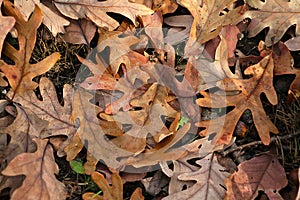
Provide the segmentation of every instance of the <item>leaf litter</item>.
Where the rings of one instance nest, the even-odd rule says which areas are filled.
[[[221,2],[211,0],[195,1],[175,0],[131,1],[125,0],[87,1],[83,0],[69,1],[13,1],[3,0],[0,19],[3,35],[0,39],[1,58],[0,62],[2,99],[1,108],[1,139],[0,158],[1,162],[0,197],[15,199],[72,199],[210,199],[263,199],[266,195],[270,200],[285,197],[295,198],[299,193],[287,178],[299,184],[299,178],[291,178],[290,173],[299,170],[300,160],[298,155],[300,106],[299,67],[296,54],[299,49],[297,41],[299,36],[297,17],[299,6],[296,0],[238,1],[229,0]],[[150,192],[144,184],[159,184],[156,177],[160,173],[169,188]],[[253,40],[257,54],[245,53],[241,43],[245,40]],[[277,85],[287,76],[291,81]],[[250,48],[251,44],[244,43],[245,50]],[[265,42],[257,40],[259,33]],[[266,27],[270,27],[267,32],[261,31]]]

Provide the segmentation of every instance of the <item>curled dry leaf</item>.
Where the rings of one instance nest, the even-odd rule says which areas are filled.
[[[56,62],[60,58],[60,54],[56,52],[47,57],[38,63],[33,64],[29,63],[31,56],[35,43],[36,39],[36,34],[37,30],[41,23],[42,19],[42,13],[40,8],[36,6],[28,22],[24,20],[21,14],[15,6],[9,1],[4,1],[4,10],[6,14],[10,15],[15,17],[16,21],[15,27],[18,32],[18,36],[19,48],[17,49],[10,44],[6,42],[4,46],[5,47],[3,53],[13,61],[14,65],[8,64],[1,60],[0,63],[0,68],[3,72],[7,78],[14,93],[14,94],[34,89],[38,87],[38,83],[32,81],[33,78],[42,74],[48,71]]]
[[[212,153],[201,159],[196,161],[196,164],[201,166],[201,168],[191,172],[184,172],[178,175],[178,179],[187,182],[187,186],[192,184],[188,181],[197,181],[185,190],[175,193],[171,194],[162,200],[181,199],[187,199],[191,200],[204,199],[210,200],[211,199],[222,199],[226,192],[223,185],[224,180],[230,175],[225,170],[218,162],[217,157]]]
[[[243,199],[247,200],[254,199],[258,194],[259,190],[263,191],[268,195],[269,199],[282,199],[281,195],[279,194],[279,190],[286,186],[288,182],[285,173],[284,168],[280,164],[275,155],[269,153],[258,157],[253,158],[250,160],[242,162],[238,167],[238,171],[228,177],[225,182],[226,184],[227,190],[225,199],[227,200]]]
[[[111,31],[117,28],[120,24],[115,20],[106,14],[107,12],[111,12],[120,14],[126,17],[135,23],[136,17],[140,15],[145,15],[154,13],[153,11],[145,6],[140,4],[133,3],[127,0],[109,0],[105,1],[89,0],[83,0],[85,1],[77,0],[54,0],[53,2],[57,8],[62,14],[75,20],[81,18],[88,18],[94,22],[97,26],[102,27],[107,27]]]
[[[58,167],[55,162],[51,145],[48,144],[48,140],[43,140],[35,138],[33,139],[37,145],[37,151],[33,153],[23,153],[15,157],[9,164],[2,172],[5,176],[10,176],[25,175],[26,177],[21,187],[15,190],[10,199],[32,199],[32,197],[37,197],[38,199],[53,200],[60,200],[66,198],[66,193],[64,184],[58,181],[53,173],[58,173]]]
[[[298,0],[292,0],[288,1],[282,0],[268,0],[264,1],[246,1],[252,7],[257,9],[251,10],[245,12],[243,18],[251,18],[251,22],[247,29],[249,32],[249,36],[252,37],[256,35],[265,28],[268,26],[269,30],[265,40],[267,46],[271,46],[273,44],[277,43],[282,37],[289,27],[293,25],[297,25],[296,31],[296,35],[299,36],[300,32],[299,24],[300,22],[300,15],[299,13],[300,5]]]
[[[272,105],[277,104],[277,95],[273,86],[273,67],[274,69],[273,59],[271,56],[267,56],[257,64],[246,69],[244,73],[248,75],[253,75],[252,78],[245,80],[230,78],[226,78],[218,82],[217,85],[221,90],[230,92],[239,91],[237,95],[226,96],[226,94],[215,94],[202,91],[199,92],[205,97],[197,99],[197,102],[200,106],[214,108],[219,108],[223,107],[234,106],[234,109],[225,115],[210,120],[200,121],[197,125],[201,127],[207,128],[199,133],[202,135],[209,135],[215,132],[214,143],[221,143],[229,144],[232,138],[232,135],[239,119],[245,110],[249,109],[253,116],[253,120],[259,135],[263,143],[267,146],[270,142],[270,132],[279,133],[276,127],[268,117],[265,112],[260,99],[261,93],[264,93]]]
[[[176,130],[172,125],[173,130],[169,130],[165,125],[165,123],[162,119],[162,116],[175,117],[177,113],[166,101],[167,91],[165,87],[161,86],[154,82],[144,94],[130,101],[130,104],[135,108],[142,108],[139,110],[135,110],[124,112],[119,112],[114,115],[108,115],[101,113],[100,117],[101,117],[109,121],[114,121],[120,124],[129,124],[133,126],[122,135],[111,140],[112,142],[121,148],[134,153],[138,154],[144,151],[146,146],[146,141],[149,133],[153,138],[156,143],[160,142],[162,140],[173,133],[171,132]]]

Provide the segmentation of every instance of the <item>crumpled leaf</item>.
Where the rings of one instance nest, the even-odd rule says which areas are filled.
[[[33,153],[24,153],[19,155],[12,160],[9,164],[1,173],[7,176],[25,175],[26,177],[21,187],[15,190],[10,199],[33,199],[35,198],[49,200],[60,200],[66,198],[66,193],[64,184],[58,181],[53,173],[58,173],[58,167],[55,162],[51,145],[48,144],[48,140],[43,140],[35,138],[33,139],[37,145],[37,151]]]
[[[238,167],[238,171],[229,176],[225,181],[227,189],[226,195],[225,199],[232,200],[239,199],[243,199],[247,200],[254,199],[258,194],[259,190],[263,191],[268,195],[269,199],[282,199],[281,195],[279,194],[279,190],[286,186],[288,182],[286,177],[284,168],[281,165],[277,159],[276,155],[268,153],[258,157],[253,158],[250,160],[242,162]]]
[[[84,19],[80,19],[76,21],[74,20],[72,20],[69,26],[64,29],[66,29],[66,33],[63,36],[63,37],[67,42],[75,44],[86,44],[90,47],[90,43],[94,36],[96,32],[96,27],[91,21]]]
[[[4,3],[5,10],[4,10],[7,14],[15,17],[16,21],[15,27],[18,31],[18,35],[19,49],[14,48],[13,46],[6,42],[4,46],[3,53],[7,56],[13,61],[14,61],[14,65],[8,64],[1,60],[0,63],[0,68],[3,72],[7,78],[14,93],[14,94],[34,89],[38,87],[38,83],[32,81],[33,78],[46,72],[53,66],[60,57],[60,54],[57,52],[52,54],[41,61],[37,63],[33,64],[29,63],[33,49],[35,44],[36,37],[36,33],[38,28],[41,23],[42,17],[42,13],[39,7],[36,6],[34,11],[31,16],[28,22],[24,20],[21,14],[18,10],[13,4],[6,0]]]
[[[212,153],[201,159],[196,161],[196,164],[201,166],[201,168],[191,172],[184,172],[178,176],[178,180],[189,181],[197,181],[193,185],[185,190],[175,193],[171,194],[162,200],[181,199],[187,199],[191,200],[206,199],[208,200],[213,199],[221,199],[225,194],[226,190],[222,187],[224,180],[230,175],[225,170],[218,162],[217,157]]]
[[[97,26],[102,27],[107,27],[111,31],[118,27],[119,23],[115,20],[107,15],[107,12],[111,12],[120,14],[128,18],[134,23],[138,15],[143,15],[152,14],[153,12],[152,10],[143,5],[133,3],[127,0],[109,0],[105,1],[89,0],[53,0],[54,3],[57,8],[62,14],[75,20],[81,18],[88,18],[94,22]]]
[[[200,132],[201,135],[206,136],[216,132],[216,134],[213,140],[216,144],[220,143],[229,144],[236,125],[239,119],[245,110],[249,109],[252,114],[254,123],[263,144],[268,145],[270,142],[270,132],[279,133],[276,127],[268,117],[263,108],[260,98],[261,93],[264,93],[272,105],[277,104],[277,95],[273,86],[273,67],[274,69],[273,59],[271,56],[267,56],[257,64],[249,67],[243,72],[247,75],[253,75],[252,78],[245,80],[230,78],[226,78],[218,82],[217,86],[223,91],[231,92],[238,91],[238,93],[234,95],[226,96],[226,94],[216,94],[200,91],[200,94],[204,96],[204,98],[197,99],[197,102],[200,106],[214,108],[219,108],[223,107],[234,106],[234,109],[225,115],[209,120],[199,122],[196,126],[205,127],[206,129]]]
[[[18,8],[22,15],[25,19],[27,22],[31,14],[34,10],[35,9],[35,5],[38,5],[41,9],[43,13],[43,22],[49,29],[53,34],[55,36],[59,33],[64,33],[65,31],[64,26],[66,26],[70,24],[70,23],[67,19],[63,18],[60,14],[56,12],[50,7],[49,8],[47,2],[45,2],[41,3],[40,0],[25,0],[27,1],[19,0],[14,0],[14,5]]]
[[[114,115],[107,115],[102,112],[99,116],[109,121],[114,121],[121,124],[131,124],[132,126],[128,131],[120,136],[113,139],[112,138],[112,142],[124,149],[128,151],[133,152],[136,154],[140,153],[145,150],[146,144],[146,140],[149,133],[157,143],[159,142],[172,133],[175,130],[170,130],[165,126],[164,122],[161,118],[161,116],[175,117],[177,112],[166,102],[167,90],[163,87],[154,82],[144,94],[130,101],[130,104],[134,107],[143,108],[140,110],[135,110],[124,112],[119,112]],[[172,129],[176,129],[173,126]]]
[[[109,185],[107,181],[102,174],[101,174],[97,172],[93,172],[91,176],[93,180],[103,192],[103,196],[97,195],[95,193],[89,192],[83,194],[82,198],[85,200],[95,199],[98,200],[123,200],[123,185],[121,177],[116,173],[112,173],[112,186]],[[132,195],[130,199],[132,200],[136,200],[140,199],[140,200],[144,199],[144,198],[141,193],[141,189],[137,188]]]
[[[252,37],[256,35],[265,28],[268,26],[269,30],[265,40],[266,45],[269,46],[278,42],[282,37],[288,28],[292,26],[292,25],[296,25],[296,35],[299,36],[300,34],[300,30],[299,26],[300,20],[300,15],[299,13],[300,5],[298,0],[292,0],[288,1],[282,0],[276,0],[256,1],[252,0],[247,2],[250,6],[258,10],[252,10],[246,11],[243,17],[246,18],[251,18],[251,22],[247,29],[249,32],[249,37]]]
[[[187,123],[177,131],[172,134],[172,135],[156,145],[154,148],[147,150],[141,154],[138,155],[134,157],[129,157],[126,161],[126,165],[131,165],[137,168],[145,166],[152,166],[162,161],[165,161],[176,160],[186,155],[187,151],[184,147],[171,149],[175,144],[181,140],[188,131],[190,128],[191,124]]]
[[[3,17],[0,11],[0,24],[1,28],[0,43],[0,53],[2,52],[2,48],[4,40],[9,31],[12,29],[15,23],[15,19],[13,17],[7,16]],[[0,0],[0,6],[2,5],[2,1],[4,0]]]
[[[181,5],[187,8],[190,12],[194,19],[190,33],[190,37],[188,42],[185,48],[185,55],[188,56],[195,55],[195,48],[198,48],[198,46],[218,36],[223,26],[236,23],[241,20],[240,17],[242,14],[243,7],[241,6],[234,9],[230,9],[230,5],[231,7],[236,0],[227,0],[223,1],[213,0],[205,0],[201,1],[195,0],[178,0],[177,2]],[[225,13],[222,11],[227,8],[230,12]]]
[[[68,136],[72,134],[76,131],[75,125],[70,122],[70,118],[72,110],[72,101],[73,89],[71,85],[65,85],[63,91],[64,103],[64,107],[60,104],[57,98],[56,90],[53,84],[49,79],[43,77],[40,79],[39,86],[40,92],[43,100],[39,100],[36,95],[32,90],[15,95],[14,102],[21,104],[23,109],[26,109],[26,113],[32,112],[41,119],[48,122],[47,128],[43,130],[41,137],[46,137],[58,135],[64,135]]]

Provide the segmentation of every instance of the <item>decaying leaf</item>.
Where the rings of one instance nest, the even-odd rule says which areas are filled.
[[[43,100],[39,100],[33,90],[21,93],[15,95],[14,101],[22,105],[23,109],[26,109],[28,115],[30,111],[41,119],[48,122],[47,128],[43,130],[43,135],[39,136],[43,138],[56,135],[63,135],[68,136],[74,133],[76,129],[75,125],[70,122],[70,118],[72,110],[72,98],[73,90],[71,85],[65,85],[63,91],[64,103],[64,107],[60,104],[57,98],[56,90],[53,84],[49,79],[43,77],[40,79],[39,86],[40,92]]]
[[[288,184],[284,169],[280,164],[275,155],[269,153],[252,159],[247,161],[242,162],[238,167],[238,171],[228,177],[225,182],[226,184],[227,190],[225,199],[232,200],[239,199],[243,199],[247,200],[253,199],[258,195],[258,191],[261,190],[265,192],[268,195],[269,199],[282,199],[281,195],[279,194],[279,190],[286,186]]]
[[[204,98],[197,99],[197,103],[201,106],[215,108],[234,106],[234,109],[225,115],[209,120],[199,122],[198,126],[207,128],[199,133],[202,135],[209,135],[215,132],[214,143],[224,143],[229,144],[231,140],[234,129],[239,119],[245,110],[249,109],[253,116],[253,120],[259,135],[263,143],[267,145],[270,143],[270,132],[278,133],[278,130],[266,114],[264,110],[259,96],[264,93],[272,105],[277,104],[277,95],[273,86],[273,67],[274,69],[273,59],[271,56],[267,56],[257,64],[252,66],[245,70],[245,74],[254,76],[252,78],[244,80],[231,78],[226,78],[218,82],[217,85],[221,90],[229,92],[240,91],[235,95],[226,96],[226,94],[216,94],[200,91]]]
[[[217,157],[212,153],[201,159],[196,161],[197,165],[201,166],[201,168],[191,172],[184,172],[177,177],[181,180],[186,181],[188,186],[192,184],[188,184],[188,181],[197,181],[193,185],[185,190],[172,194],[162,199],[165,200],[178,199],[187,199],[191,200],[204,199],[210,200],[211,199],[221,199],[224,197],[226,190],[225,192],[224,186],[222,187],[224,180],[230,175],[225,170],[218,162]]]
[[[60,54],[56,52],[47,57],[43,60],[37,63],[33,64],[29,63],[33,49],[35,44],[36,36],[36,32],[42,20],[42,13],[39,7],[37,5],[27,23],[24,19],[21,14],[15,6],[9,1],[4,1],[4,8],[5,13],[15,17],[16,21],[15,27],[18,32],[18,36],[19,48],[17,49],[10,44],[5,42],[4,46],[3,53],[11,59],[15,63],[12,65],[8,64],[1,60],[0,63],[0,68],[3,72],[7,78],[9,82],[11,87],[15,94],[29,90],[32,90],[38,87],[38,83],[32,81],[33,78],[46,72],[53,66],[60,57]]]
[[[48,144],[48,140],[45,139],[43,140],[35,138],[34,140],[37,145],[37,151],[33,153],[24,153],[16,156],[2,172],[6,176],[26,175],[26,177],[21,187],[15,190],[12,195],[11,199],[31,199],[34,197],[39,199],[52,200],[60,200],[66,198],[65,186],[60,182],[55,177],[54,173],[58,173],[58,167],[56,164],[54,159],[52,147]]]
[[[88,18],[94,22],[97,26],[102,27],[107,27],[111,31],[118,27],[119,23],[115,20],[107,15],[107,12],[111,12],[120,14],[128,18],[134,23],[138,15],[144,15],[151,14],[154,12],[145,6],[140,4],[132,3],[127,0],[109,0],[105,1],[89,0],[54,0],[53,2],[59,11],[64,15],[73,19]]]
[[[1,28],[0,43],[0,53],[2,52],[2,48],[4,40],[9,31],[13,28],[15,21],[16,20],[12,17],[7,17],[2,16],[1,11],[0,13],[0,24]],[[0,6],[2,5],[2,1],[4,0],[0,0]]]
[[[252,7],[258,10],[250,10],[245,13],[243,17],[246,18],[251,18],[251,22],[247,29],[249,32],[249,36],[252,37],[256,35],[265,28],[269,26],[269,31],[266,37],[265,42],[267,46],[271,46],[273,44],[277,43],[282,37],[288,28],[293,25],[297,25],[296,30],[296,35],[299,36],[300,32],[299,24],[300,22],[300,15],[299,13],[300,5],[298,0],[292,0],[288,1],[282,0],[274,0],[258,1],[250,0],[246,2]]]
[[[93,180],[103,192],[103,196],[98,195],[94,193],[88,192],[84,194],[83,195],[83,199],[86,200],[96,199],[99,200],[123,200],[123,185],[121,177],[116,173],[113,173],[112,178],[112,186],[110,186],[106,180],[103,175],[97,172],[95,172],[91,175]],[[137,188],[132,195],[130,199],[133,200],[140,200],[144,199],[139,188]]]

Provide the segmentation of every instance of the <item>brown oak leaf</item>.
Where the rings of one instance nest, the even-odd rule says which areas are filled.
[[[20,11],[20,12],[27,22],[31,14],[34,10],[35,9],[35,5],[38,5],[41,9],[43,13],[43,22],[49,29],[53,34],[55,36],[59,33],[64,33],[65,31],[64,26],[66,26],[70,24],[68,20],[61,16],[61,14],[56,10],[52,8],[54,7],[49,6],[49,3],[45,1],[40,2],[40,0],[29,0],[25,1],[21,0],[14,0],[14,4]]]
[[[24,153],[19,155],[14,158],[2,172],[6,176],[26,175],[26,177],[21,187],[15,190],[10,199],[35,199],[56,200],[66,199],[66,193],[64,184],[58,181],[53,173],[58,173],[58,167],[55,162],[53,154],[53,150],[47,139],[41,140],[42,139],[33,138],[37,145],[37,151],[33,153]]]
[[[134,23],[138,15],[144,15],[151,14],[154,12],[145,6],[140,4],[133,3],[127,0],[109,0],[105,1],[89,0],[54,0],[53,2],[57,8],[62,14],[75,20],[81,18],[88,18],[94,22],[97,26],[102,27],[107,27],[111,31],[118,27],[119,23],[111,17],[107,15],[107,12],[111,12],[120,14],[128,18]]]
[[[245,80],[232,78],[226,78],[218,82],[217,85],[222,91],[233,92],[239,91],[237,94],[231,94],[230,96],[226,96],[226,94],[215,94],[202,91],[199,92],[205,97],[197,99],[197,102],[200,106],[214,108],[219,108],[231,106],[235,108],[225,115],[210,120],[200,121],[197,125],[201,127],[207,128],[199,133],[202,135],[209,135],[215,133],[214,142],[217,143],[222,143],[229,144],[236,125],[239,119],[245,110],[249,109],[252,114],[254,123],[262,142],[267,146],[270,142],[270,132],[279,133],[276,127],[268,117],[264,110],[259,96],[264,93],[272,105],[277,104],[277,95],[273,86],[273,71],[274,65],[272,56],[268,55],[257,64],[246,69],[244,73],[248,75],[253,75],[253,77]]]
[[[50,136],[63,135],[68,136],[72,134],[76,131],[75,125],[70,122],[70,118],[72,110],[72,101],[73,89],[71,85],[65,85],[63,89],[63,95],[64,105],[62,106],[59,102],[57,97],[56,90],[53,84],[48,78],[42,77],[39,83],[39,89],[41,94],[42,100],[40,100],[32,90],[26,92],[20,93],[15,95],[14,102],[21,104],[23,109],[26,109],[26,113],[32,112],[41,119],[48,122],[47,128],[43,130],[43,134],[39,137],[45,138]]]
[[[235,0],[227,0],[223,1],[211,0],[204,0],[199,2],[198,0],[181,0],[177,2],[183,6],[187,8],[190,12],[194,19],[190,33],[190,37],[188,42],[185,48],[185,55],[188,56],[195,55],[195,48],[199,48],[200,45],[218,36],[223,26],[236,23],[241,20],[240,17],[244,8],[242,6],[237,8],[231,9]],[[229,9],[229,12],[225,13],[222,11],[225,9]]]
[[[9,1],[4,1],[4,9],[5,13],[11,16],[14,16],[16,20],[15,28],[16,28],[18,32],[18,36],[19,48],[17,49],[10,44],[5,42],[4,46],[3,53],[11,59],[15,63],[12,65],[8,64],[1,60],[0,63],[0,68],[3,72],[7,78],[14,93],[14,94],[34,89],[38,87],[38,83],[32,81],[33,78],[42,74],[48,71],[56,62],[60,58],[60,54],[57,52],[52,54],[41,61],[37,63],[33,64],[30,63],[31,54],[35,45],[36,35],[37,30],[42,20],[42,13],[40,8],[36,6],[34,11],[31,16],[28,22],[24,20],[21,14],[15,6]],[[14,95],[11,97],[14,98]]]
[[[105,128],[101,126],[100,121],[97,116],[101,110],[100,108],[90,102],[91,99],[93,99],[93,95],[88,92],[83,88],[79,87],[74,93],[73,106],[73,110],[71,118],[72,121],[79,120],[80,124],[79,128],[77,130],[79,136],[83,144],[84,144],[88,151],[93,156],[98,160],[102,159],[108,167],[115,169],[119,169],[123,166],[124,162],[117,160],[117,158],[122,157],[126,157],[134,154],[118,147],[107,138],[106,133],[110,131]]]
[[[242,162],[238,167],[238,171],[229,176],[225,181],[227,189],[226,196],[224,199],[228,200],[243,199],[247,200],[254,199],[258,194],[259,190],[263,191],[268,195],[269,199],[282,199],[281,195],[279,194],[279,190],[286,186],[288,182],[286,176],[284,168],[280,164],[275,155],[269,153],[258,157],[253,158],[250,160]]]
[[[177,199],[190,199],[188,200],[205,199],[209,200],[212,199],[220,199],[224,196],[226,191],[222,185],[224,181],[229,175],[229,173],[225,171],[225,168],[221,166],[218,162],[217,157],[212,153],[201,159],[196,161],[196,164],[201,166],[201,168],[194,171],[188,172],[182,172],[178,177],[179,180],[186,181],[188,187],[186,190],[180,191],[172,194],[162,199],[166,200]],[[188,181],[196,181],[196,183],[192,184]]]
[[[278,42],[282,37],[288,28],[293,25],[297,25],[296,31],[296,35],[299,36],[300,32],[299,24],[300,22],[300,15],[299,13],[300,5],[298,0],[292,0],[288,1],[282,0],[268,0],[264,1],[246,1],[252,7],[257,9],[251,10],[245,12],[243,18],[251,18],[251,22],[247,29],[249,32],[249,37],[252,37],[256,35],[265,28],[268,26],[269,30],[265,40],[266,45],[269,46]]]

